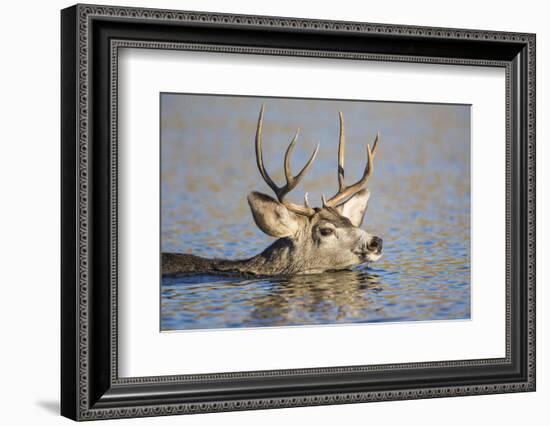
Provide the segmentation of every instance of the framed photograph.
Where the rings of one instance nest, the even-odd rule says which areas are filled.
[[[77,5],[61,11],[62,85],[62,369],[61,412],[73,420],[84,420],[486,394],[535,390],[535,34],[531,34],[86,5]]]

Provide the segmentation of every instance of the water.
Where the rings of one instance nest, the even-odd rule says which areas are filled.
[[[247,193],[255,189],[272,195],[257,171],[254,154],[254,133],[260,104],[266,103],[264,127],[264,156],[267,169],[275,180],[283,183],[282,156],[297,126],[302,130],[292,161],[295,172],[307,159],[317,140],[321,140],[321,149],[313,167],[289,198],[298,203],[308,190],[310,202],[317,205],[321,194],[332,195],[337,185],[336,173],[338,130],[337,110],[344,111],[347,138],[346,179],[349,183],[358,179],[365,164],[365,144],[372,141],[378,129],[382,137],[369,186],[372,195],[363,227],[384,239],[384,256],[376,263],[358,266],[352,270],[313,275],[254,279],[211,275],[163,278],[161,290],[161,329],[168,330],[286,326],[376,322],[467,319],[470,315],[470,132],[469,106],[371,102],[318,101],[163,94],[161,100],[161,246],[163,251],[191,253],[205,257],[240,258],[254,256],[274,241],[255,227],[246,200]]]

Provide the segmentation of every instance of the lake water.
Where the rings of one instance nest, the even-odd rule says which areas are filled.
[[[304,163],[318,140],[322,144],[313,167],[289,198],[298,203],[307,190],[311,204],[319,205],[321,193],[331,197],[337,186],[338,109],[344,112],[347,133],[346,179],[349,184],[359,178],[366,161],[365,146],[380,131],[382,137],[369,186],[372,195],[363,227],[384,239],[384,254],[378,262],[349,270],[315,275],[256,279],[210,275],[196,275],[161,279],[161,330],[213,329],[236,327],[262,327],[402,321],[470,319],[470,106],[399,103],[296,100],[161,94],[161,249],[165,251],[191,253],[201,256],[238,259],[255,255],[274,241],[255,227],[246,200],[246,194],[254,189],[272,195],[257,171],[254,153],[254,132],[261,103],[267,104],[264,122],[264,156],[267,170],[276,181],[283,182],[282,161],[285,149],[297,127],[302,127],[292,162],[295,173]]]

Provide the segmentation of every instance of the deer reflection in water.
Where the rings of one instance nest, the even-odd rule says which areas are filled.
[[[369,315],[365,315],[366,312],[376,312],[377,316],[382,315],[382,308],[378,306],[371,296],[383,290],[378,276],[364,271],[347,270],[343,271],[326,272],[318,275],[295,275],[279,281],[271,293],[254,301],[254,308],[250,316],[260,322],[270,322],[273,317],[279,319],[272,325],[282,325],[307,323],[308,318],[315,317],[318,324],[326,323],[349,322],[359,321],[364,322],[370,320]]]
[[[316,324],[327,324],[382,321],[385,317],[383,306],[379,301],[379,293],[383,292],[383,286],[377,274],[367,270],[344,270],[308,275],[298,275],[245,279],[241,277],[229,276],[196,275],[175,277],[168,280],[163,287],[162,310],[162,330],[182,329],[181,323],[185,323],[185,329],[205,329],[235,327],[284,326]]]

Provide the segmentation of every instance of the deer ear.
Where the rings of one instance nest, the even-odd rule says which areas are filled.
[[[355,194],[349,199],[336,207],[339,213],[343,216],[349,219],[354,226],[358,227],[362,224],[367,207],[370,195],[369,189],[364,188]]]
[[[248,202],[250,206],[255,223],[263,232],[271,236],[280,238],[294,235],[300,227],[302,218],[293,212],[288,210],[285,206],[269,196],[258,192],[251,192],[248,196]]]

